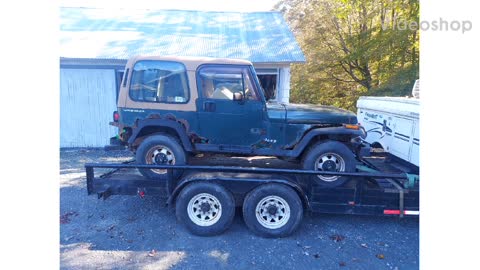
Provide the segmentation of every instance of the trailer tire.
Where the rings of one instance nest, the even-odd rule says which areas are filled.
[[[176,138],[166,134],[161,134],[159,135],[154,135],[147,138],[141,143],[136,152],[136,162],[139,164],[151,164],[174,165],[182,165],[186,164],[186,158],[185,151]],[[146,177],[152,179],[158,179],[163,180],[167,178],[166,170],[145,169],[139,168],[140,173]],[[182,170],[174,170],[173,176],[177,178],[182,174]]]
[[[310,170],[348,172],[355,172],[356,168],[356,160],[353,152],[343,143],[336,141],[322,141],[311,147],[305,155],[302,161],[302,167],[306,170]],[[351,178],[347,176],[325,176],[317,175],[315,176],[306,176],[316,181],[314,182],[321,186],[331,188],[337,187],[342,185]]]
[[[285,237],[293,233],[300,226],[303,216],[303,205],[297,193],[291,188],[282,184],[272,184],[261,185],[248,193],[245,198],[243,204],[243,218],[248,228],[256,234],[262,237],[272,238],[273,237]]]
[[[233,195],[226,189],[222,186],[214,183],[196,182],[188,185],[181,191],[176,200],[176,213],[177,219],[183,223],[191,233],[201,236],[210,236],[220,234],[229,228],[233,220],[235,213],[235,201]]]

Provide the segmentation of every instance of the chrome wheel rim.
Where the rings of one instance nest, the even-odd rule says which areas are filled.
[[[339,155],[335,153],[326,153],[321,155],[316,159],[315,164],[315,170],[321,171],[340,172],[344,172],[345,170],[345,162],[343,158]],[[340,176],[335,176],[317,175],[318,178],[324,181],[328,182],[332,182],[337,180]]]
[[[202,193],[192,197],[187,206],[188,217],[189,217],[191,221],[197,225],[204,227],[205,226],[211,226],[218,222],[222,214],[222,208],[219,200],[214,196],[208,193]]]
[[[258,203],[255,210],[256,214],[257,221],[264,227],[270,229],[277,229],[283,226],[289,221],[290,217],[290,208],[288,203],[282,198],[278,196],[272,195],[264,198]]]
[[[175,163],[175,157],[172,150],[168,147],[163,145],[157,145],[151,148],[150,148],[146,155],[146,164],[163,165],[174,165]],[[166,169],[151,169],[152,172],[159,174],[164,174],[166,173]]]

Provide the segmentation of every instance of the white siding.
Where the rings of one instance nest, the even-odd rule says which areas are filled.
[[[104,69],[60,69],[60,147],[102,147],[109,144],[109,138],[116,135],[117,129],[108,124],[112,119],[112,114],[116,107],[116,94],[115,71]]]
[[[280,77],[278,89],[278,101],[282,103],[289,103],[290,89],[290,67],[283,67],[281,68],[280,69]]]

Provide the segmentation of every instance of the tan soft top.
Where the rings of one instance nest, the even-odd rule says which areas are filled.
[[[246,65],[252,65],[251,61],[238,59],[219,58],[203,57],[181,56],[145,56],[139,55],[133,57],[129,59],[127,63],[127,67],[131,67],[136,62],[142,60],[154,60],[173,61],[183,63],[186,67],[187,70],[194,71],[201,65],[206,63],[213,64],[223,64]]]

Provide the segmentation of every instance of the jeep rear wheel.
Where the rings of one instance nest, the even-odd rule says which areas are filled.
[[[311,148],[308,151],[304,157],[302,164],[303,169],[330,172],[354,172],[356,167],[356,161],[353,152],[343,143],[335,141],[325,141],[316,144]],[[318,185],[329,187],[335,187],[340,186],[351,178],[344,176],[317,175],[312,177]]]
[[[186,158],[185,153],[182,147],[176,139],[169,135],[163,134],[161,135],[155,135],[147,138],[141,143],[136,152],[136,159],[138,164],[168,165],[181,165],[186,164]],[[155,179],[166,179],[167,175],[167,169],[139,169],[142,175],[148,178]],[[176,169],[173,176],[177,177],[182,173]]]

